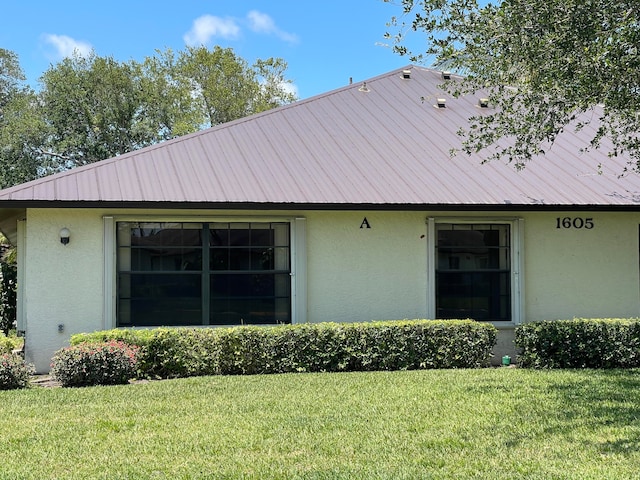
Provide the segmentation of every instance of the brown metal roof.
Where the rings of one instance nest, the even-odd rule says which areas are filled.
[[[445,109],[435,108],[436,98],[443,97],[440,72],[411,66],[411,79],[404,79],[401,69],[367,80],[368,92],[363,92],[361,82],[302,101],[90,165],[0,191],[0,208],[34,205],[60,206],[59,201],[92,206],[148,203],[171,207],[242,206],[293,206],[311,208],[343,208],[361,206],[372,208],[428,208],[448,206],[462,208],[497,208],[586,206],[611,208],[640,207],[640,175],[619,176],[625,165],[625,158],[608,158],[605,152],[578,153],[580,148],[588,143],[590,132],[586,129],[579,134],[569,132],[563,133],[545,156],[534,160],[522,172],[500,162],[481,164],[481,156],[449,155],[450,149],[461,144],[456,132],[472,114],[478,113],[478,97],[447,98]]]

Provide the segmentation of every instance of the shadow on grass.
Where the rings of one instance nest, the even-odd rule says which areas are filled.
[[[569,436],[576,429],[585,429],[593,433],[587,437],[595,440],[582,440],[585,448],[594,448],[604,454],[617,454],[636,453],[640,448],[640,404],[639,400],[640,384],[640,370],[574,370],[567,373],[574,373],[560,382],[548,384],[548,396],[556,399],[557,411],[553,412],[557,417],[557,426],[546,432]]]

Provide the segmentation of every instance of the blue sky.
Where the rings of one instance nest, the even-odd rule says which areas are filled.
[[[182,50],[188,45],[198,45],[230,47],[251,64],[258,58],[281,57],[288,63],[288,78],[293,80],[297,95],[305,98],[347,85],[351,76],[355,83],[409,64],[409,60],[393,53],[382,35],[388,30],[387,21],[403,12],[398,6],[378,0],[192,0],[170,1],[114,0],[97,2],[70,0],[25,0],[5,2],[1,9],[0,47],[17,53],[29,83],[37,87],[37,80],[47,69],[76,48],[81,52],[93,50],[100,56],[112,56],[121,62],[133,59],[141,61],[158,49]],[[412,41],[419,44],[420,39],[418,35]]]

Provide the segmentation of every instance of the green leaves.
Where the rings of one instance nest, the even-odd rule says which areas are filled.
[[[227,122],[276,107],[293,101],[297,98],[285,88],[290,82],[285,79],[286,61],[272,58],[265,60],[258,59],[252,67],[243,59],[235,55],[232,49],[215,46],[212,50],[202,47],[189,47],[178,55],[176,62],[175,79],[180,83],[189,84],[195,101],[204,113],[206,125],[211,126]]]
[[[610,0],[506,0],[496,5],[467,0],[403,0],[404,24],[396,20],[390,23],[398,32],[395,36],[395,51],[416,61],[434,60],[437,67],[462,72],[466,78],[460,82],[448,82],[443,87],[451,94],[482,92],[488,95],[495,110],[491,115],[477,116],[471,120],[480,127],[463,131],[462,148],[466,153],[481,152],[487,160],[504,159],[521,168],[549,148],[563,130],[591,124],[593,141],[585,145],[585,149],[597,147],[606,138],[608,143],[606,147],[611,155],[628,155],[631,170],[640,171],[640,144],[637,133],[640,129],[640,57],[637,50],[640,43],[640,10],[634,1],[614,2]],[[403,46],[409,19],[411,30],[425,32],[427,45],[423,53],[410,52]]]
[[[515,332],[515,344],[523,349],[519,358],[521,366],[539,368],[633,368],[640,366],[640,321],[636,319],[576,319],[572,320],[535,322],[518,326]]]
[[[143,375],[165,378],[211,375],[265,374],[280,373],[395,370],[407,370],[431,368],[475,368],[487,366],[496,340],[496,329],[492,325],[468,320],[404,320],[398,321],[355,323],[329,323],[286,325],[267,327],[248,326],[210,329],[164,328],[149,330],[115,330],[73,336],[71,344],[80,345],[85,342],[119,339],[141,347],[138,366]]]
[[[25,363],[24,359],[20,356],[10,353],[2,353],[0,356],[0,390],[7,390],[25,388],[29,386],[30,377],[33,372],[33,367]]]
[[[263,111],[296,100],[287,87],[290,82],[285,78],[286,64],[282,59],[257,60],[251,67],[231,49],[198,47],[175,53],[170,50],[158,51],[141,62],[134,61],[120,62],[111,57],[101,57],[93,53],[85,57],[75,54],[50,67],[41,77],[41,88],[38,93],[20,85],[24,78],[16,55],[0,48],[0,189],[42,176],[113,157],[211,126]]]
[[[137,374],[137,360],[139,347],[129,345],[123,342],[111,340],[107,342],[79,344],[58,350],[52,359],[51,374],[55,379],[61,382],[63,386],[72,387],[125,384]]]

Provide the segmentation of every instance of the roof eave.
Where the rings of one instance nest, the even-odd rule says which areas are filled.
[[[95,209],[143,209],[166,210],[261,210],[336,211],[453,211],[457,212],[466,211],[474,212],[483,211],[610,211],[640,211],[640,203],[626,204],[576,204],[506,203],[502,204],[474,203],[458,203],[454,204],[434,203],[311,203],[267,202],[169,202],[159,201],[155,202],[143,201],[89,201],[5,200],[0,202],[0,221],[22,215],[28,208],[72,208]]]

